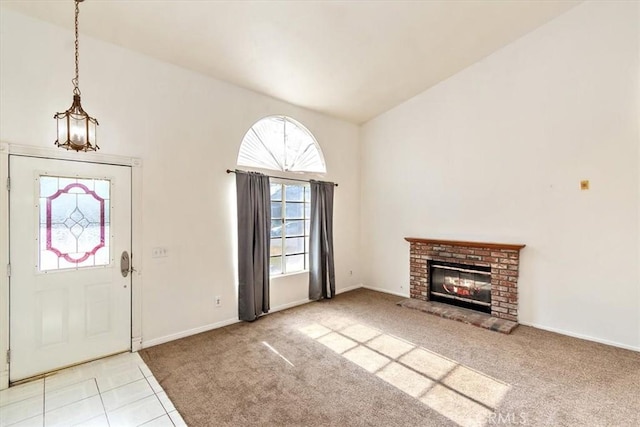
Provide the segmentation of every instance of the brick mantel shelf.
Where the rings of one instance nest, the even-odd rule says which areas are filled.
[[[466,264],[491,268],[491,316],[518,322],[518,290],[517,285],[519,273],[520,250],[524,248],[525,244],[516,244],[458,241],[451,240],[405,237],[410,244],[410,298],[429,301],[429,274],[428,261],[436,261]]]
[[[527,245],[521,244],[490,243],[484,242],[480,242],[460,241],[436,239],[422,238],[405,237],[405,240],[409,242],[420,243],[427,243],[437,245],[441,244],[446,245],[468,247],[480,248],[499,249],[516,250],[520,250]]]

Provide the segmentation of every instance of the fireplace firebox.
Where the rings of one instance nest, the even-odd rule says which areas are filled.
[[[477,306],[487,307],[483,304],[490,300],[490,313],[492,317],[518,322],[518,283],[520,252],[526,245],[519,244],[459,241],[423,238],[405,237],[410,244],[410,277],[409,290],[411,298],[426,301],[436,299],[438,295],[431,295],[431,270],[430,265],[435,262],[445,263],[462,264],[464,269],[481,271],[487,273],[490,269],[490,276],[485,275],[484,279],[490,283],[490,299],[480,299],[481,303],[471,302]],[[477,295],[486,295],[486,285],[482,284],[483,277],[473,276],[474,284],[466,281],[466,286],[453,288],[456,283],[456,277],[450,280],[447,287],[451,292],[447,292],[444,288],[435,292],[446,295],[447,302],[460,301],[457,297],[468,299],[466,293]],[[463,274],[460,278],[465,286]]]
[[[487,313],[491,313],[491,268],[483,266],[462,264],[448,262],[428,260],[429,274],[429,299],[432,300],[468,308]]]

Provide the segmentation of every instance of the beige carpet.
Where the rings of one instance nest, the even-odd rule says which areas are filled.
[[[401,298],[362,289],[339,295],[332,300],[309,304],[266,316],[253,323],[240,323],[147,349],[140,353],[189,426],[436,426],[517,425],[542,426],[640,426],[640,353],[620,349],[521,326],[509,336],[397,306]]]

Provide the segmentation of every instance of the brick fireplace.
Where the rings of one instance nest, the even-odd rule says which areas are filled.
[[[410,242],[410,298],[429,302],[430,290],[430,264],[435,262],[469,266],[470,268],[479,267],[490,271],[491,295],[490,310],[491,316],[516,322],[518,321],[518,285],[519,259],[520,251],[526,245],[442,240],[408,237],[404,239]]]

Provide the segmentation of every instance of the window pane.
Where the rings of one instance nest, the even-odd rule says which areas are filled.
[[[285,205],[286,217],[284,218],[290,219],[288,218],[295,219],[302,219],[305,217],[303,216],[304,210],[304,204],[302,203],[290,203],[286,202]]]
[[[271,237],[282,237],[282,220],[272,220],[271,223]]]
[[[285,185],[285,193],[286,201],[304,201],[304,189],[303,185]]]
[[[278,238],[276,239],[271,239],[270,254],[272,256],[278,256],[282,254],[282,239]]]
[[[304,270],[304,255],[295,255],[291,256],[286,256],[286,272],[289,273]]]
[[[311,213],[310,203],[305,203],[305,218],[310,219]]]
[[[43,176],[39,178],[39,221],[40,227],[39,270],[44,271],[66,268],[88,267],[100,265],[108,265],[110,261],[109,234],[109,209],[110,181],[104,180]],[[94,256],[100,251],[100,257]],[[94,190],[99,189],[100,195]]]
[[[310,203],[310,189],[308,185],[287,184],[271,183],[271,202],[272,217],[271,226],[271,244],[270,275],[276,275],[302,271],[308,269],[308,239],[310,224],[309,217]]]
[[[282,218],[282,203],[280,202],[272,202],[271,205],[271,218],[274,219]]]
[[[290,118],[281,116],[270,116],[262,119],[253,125],[244,136],[237,160],[238,165],[285,171],[304,171],[325,173],[326,169],[319,146],[309,131],[303,126]]]
[[[286,237],[299,236],[304,236],[304,220],[287,220],[285,227],[286,229]]]
[[[282,257],[271,257],[270,260],[270,274],[278,274],[282,273]]]
[[[304,237],[298,238],[285,238],[286,252],[287,255],[297,253],[304,253]]]
[[[53,195],[58,189],[58,178],[49,176],[40,176],[40,197],[49,197]]]
[[[270,185],[270,197],[272,201],[281,201],[282,199],[282,184],[272,183]]]

